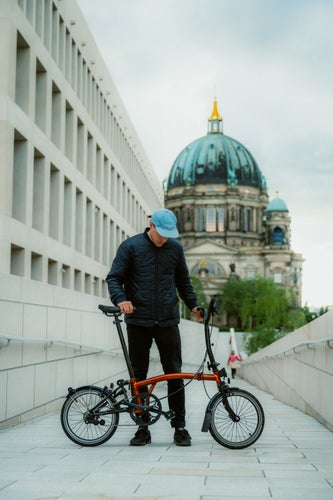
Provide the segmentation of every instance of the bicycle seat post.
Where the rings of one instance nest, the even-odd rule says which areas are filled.
[[[209,322],[215,311],[215,307],[214,306],[215,302],[215,298],[211,298],[211,300],[208,308],[207,315],[204,320],[204,324],[205,340],[207,352],[211,367],[214,368],[216,365],[216,363],[214,355],[212,351],[210,337],[209,326]]]
[[[116,326],[123,353],[128,371],[131,380],[135,378],[134,373],[133,367],[132,367],[130,359],[129,354],[125,340],[121,325],[122,320],[120,319],[121,313],[119,306],[113,306],[99,305],[98,307],[107,317],[113,316],[114,320],[113,322]]]
[[[131,363],[127,346],[125,340],[121,325],[122,320],[120,319],[118,314],[115,314],[114,317],[114,322],[113,322],[116,326],[121,345],[124,356],[130,379],[134,379],[135,378],[134,373],[134,371]]]

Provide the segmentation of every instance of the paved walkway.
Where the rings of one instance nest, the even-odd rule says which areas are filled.
[[[152,428],[153,443],[144,447],[129,447],[128,442],[136,428],[127,426],[120,427],[110,441],[98,447],[92,448],[79,447],[67,439],[62,431],[57,413],[0,432],[0,500],[62,499],[66,500],[125,499],[133,498],[167,500],[211,500],[281,498],[287,500],[296,498],[309,499],[333,499],[333,434],[314,419],[275,400],[272,396],[253,387],[241,380],[237,380],[237,385],[254,393],[262,403],[266,416],[266,424],[263,434],[255,444],[247,449],[236,451],[224,448],[214,441],[209,433],[200,433],[207,398],[200,382],[192,382],[187,389],[188,427],[193,439],[193,446],[185,448],[177,447],[172,443],[173,434],[167,422],[161,418]],[[124,423],[131,424],[126,415],[123,419]]]

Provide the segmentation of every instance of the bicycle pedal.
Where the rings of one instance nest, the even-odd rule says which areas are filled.
[[[168,420],[172,419],[175,415],[174,411],[172,410],[168,410],[170,411],[164,412],[165,419],[166,418]]]

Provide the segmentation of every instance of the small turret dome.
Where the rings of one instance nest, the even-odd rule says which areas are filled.
[[[265,211],[266,212],[289,212],[289,211],[286,204],[278,195],[278,192],[277,195],[268,205]]]

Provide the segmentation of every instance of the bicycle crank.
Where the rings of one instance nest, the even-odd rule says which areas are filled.
[[[129,408],[133,410],[129,412],[132,419],[138,425],[143,425],[148,426],[153,424],[159,420],[160,416],[166,412],[162,412],[162,405],[158,397],[152,394],[148,393],[140,393],[139,395],[133,396],[132,400],[128,404]]]

